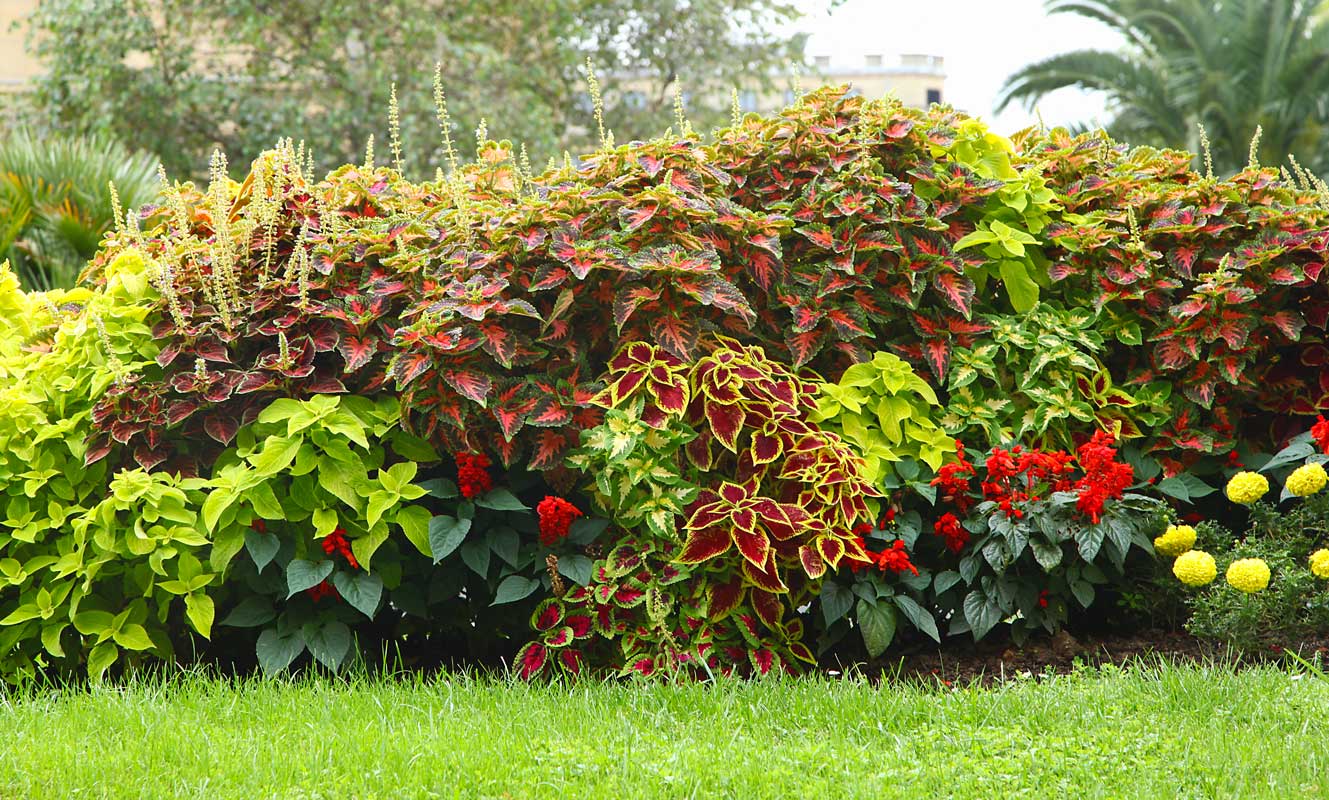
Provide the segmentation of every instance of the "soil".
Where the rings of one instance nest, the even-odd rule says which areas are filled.
[[[921,683],[938,683],[945,686],[989,685],[1051,674],[1067,674],[1079,668],[1108,664],[1121,666],[1131,662],[1150,664],[1162,660],[1184,664],[1224,663],[1240,668],[1257,664],[1288,661],[1281,645],[1271,645],[1262,653],[1239,653],[1179,631],[1156,630],[1124,634],[1081,635],[1080,639],[1064,631],[1052,637],[1033,638],[1018,647],[1008,641],[972,643],[922,647],[879,665],[879,673],[884,679]],[[1288,648],[1306,658],[1329,653],[1329,636],[1299,642]]]

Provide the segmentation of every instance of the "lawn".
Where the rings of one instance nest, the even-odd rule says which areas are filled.
[[[1243,669],[1157,666],[1082,671],[1071,676],[1018,678],[993,688],[949,688],[824,678],[710,685],[573,684],[527,685],[486,678],[235,681],[193,676],[110,689],[29,692],[0,698],[0,797],[7,799],[65,797],[152,798],[599,798],[1184,797],[1322,797],[1329,794],[1329,682],[1270,668]]]

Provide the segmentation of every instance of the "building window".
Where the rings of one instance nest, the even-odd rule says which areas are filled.
[[[926,103],[929,105],[941,103],[941,99],[942,97],[940,89],[930,88],[926,92]]]
[[[870,68],[878,68],[883,66],[883,56],[878,54],[866,55],[866,66]]]
[[[740,110],[744,112],[753,112],[757,110],[757,92],[753,90],[744,90],[739,93],[739,100]]]

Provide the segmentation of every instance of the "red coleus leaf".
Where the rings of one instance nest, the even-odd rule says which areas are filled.
[[[745,531],[736,525],[732,531],[732,537],[740,552],[745,559],[760,568],[765,564],[770,553],[770,543],[765,532],[760,530]]]
[[[637,657],[630,661],[627,667],[627,671],[635,673],[642,677],[649,677],[655,673],[656,669],[656,665],[654,659],[648,656]]]
[[[933,285],[936,290],[951,307],[968,319],[971,314],[972,304],[976,291],[976,287],[973,281],[960,274],[946,271],[937,273],[933,278]]]
[[[757,566],[745,559],[742,563],[742,573],[753,585],[769,592],[780,593],[788,593],[788,588],[780,577],[774,558],[773,552],[764,565]]]
[[[746,418],[746,412],[740,405],[716,402],[707,399],[704,404],[705,415],[715,439],[727,449],[736,454],[738,439],[742,431]]]
[[[392,367],[393,377],[397,380],[399,388],[404,388],[408,386],[426,370],[432,366],[432,358],[426,353],[400,351]]]
[[[570,644],[574,641],[575,637],[573,630],[570,626],[564,625],[546,634],[543,641],[546,646],[550,648],[561,648]]]
[[[570,614],[563,620],[573,631],[575,638],[582,639],[590,636],[593,630],[593,623],[592,619],[589,615],[581,614]]]
[[[711,585],[708,590],[708,617],[713,621],[718,621],[729,615],[739,604],[743,596],[743,587],[738,581],[727,583],[716,583]]]
[[[542,604],[533,615],[532,626],[537,631],[546,631],[551,629],[562,621],[564,616],[564,610],[560,604],[551,600]]]
[[[579,676],[583,668],[583,656],[579,650],[565,648],[558,652],[559,663],[565,671],[574,676]]]
[[[465,397],[483,406],[486,404],[488,396],[492,389],[492,383],[489,377],[481,373],[464,370],[449,370],[442,373],[443,380],[452,388]]]
[[[543,470],[551,468],[560,464],[563,455],[569,447],[567,436],[562,432],[547,430],[541,432],[534,446],[528,466],[533,470]]]
[[[778,662],[778,658],[774,652],[768,648],[763,647],[748,651],[750,661],[757,673],[761,675],[768,675],[774,669]]]
[[[345,362],[344,371],[348,373],[356,371],[366,365],[378,352],[380,340],[375,336],[368,335],[359,337],[347,336],[342,338],[337,346]]]
[[[614,321],[617,329],[621,331],[624,325],[636,310],[644,304],[653,303],[659,300],[661,296],[661,289],[641,284],[628,284],[620,287],[615,295],[612,307]]]
[[[231,413],[226,411],[209,415],[204,421],[204,430],[212,438],[222,445],[229,445],[234,438],[239,428],[239,420]]]
[[[697,345],[698,337],[698,329],[693,321],[666,314],[651,317],[649,328],[651,335],[661,347],[669,353],[685,361],[690,361]]]
[[[677,557],[677,561],[685,564],[702,563],[723,554],[731,548],[732,538],[728,530],[721,526],[717,526],[698,530],[691,530],[682,551]]]
[[[828,536],[818,537],[816,542],[817,548],[824,561],[832,568],[838,567],[840,560],[845,554],[846,542],[839,538]]]
[[[517,654],[514,660],[518,670],[518,676],[524,680],[533,679],[543,672],[548,661],[548,651],[542,644],[535,642],[529,642]]]

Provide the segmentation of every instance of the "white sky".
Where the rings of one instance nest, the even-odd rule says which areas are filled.
[[[845,0],[828,15],[829,0],[796,0],[806,15],[796,28],[810,34],[808,56],[830,55],[833,64],[861,65],[866,54],[884,54],[888,64],[902,52],[944,56],[946,76],[944,99],[967,113],[984,118],[1000,133],[1009,134],[1038,121],[1033,112],[1015,104],[996,116],[992,109],[1005,78],[1025,65],[1057,53],[1087,48],[1116,50],[1122,43],[1119,36],[1102,24],[1070,14],[1047,15],[1042,0]],[[1038,107],[1047,125],[1106,122],[1103,96],[1070,89],[1048,95]]]

